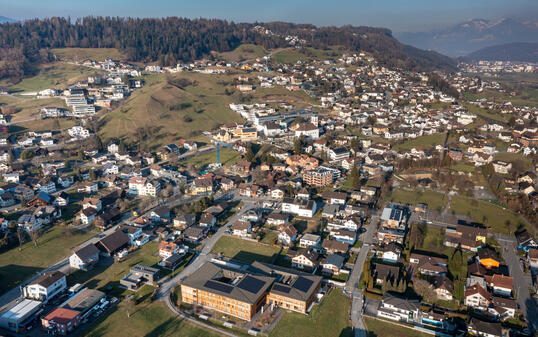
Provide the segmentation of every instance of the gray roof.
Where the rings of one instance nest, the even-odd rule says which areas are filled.
[[[343,266],[344,262],[344,257],[338,254],[329,254],[325,259],[323,263],[324,264],[328,264],[336,266],[339,268]]]
[[[268,292],[275,279],[272,277],[252,274],[219,266],[208,261],[196,271],[185,279],[182,283],[183,285],[216,294],[243,302],[253,304],[257,302],[264,293]]]
[[[82,261],[86,260],[90,258],[96,254],[99,254],[99,250],[97,248],[94,244],[89,244],[85,246],[74,251],[74,255],[75,253]]]
[[[382,302],[385,303],[389,304],[399,309],[401,309],[409,311],[415,311],[419,310],[419,304],[418,300],[412,300],[404,297],[400,295],[388,292],[384,294],[382,298]]]

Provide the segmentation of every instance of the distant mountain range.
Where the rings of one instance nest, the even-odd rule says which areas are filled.
[[[3,16],[0,16],[0,24],[3,23],[17,22],[19,20],[17,20]]]
[[[527,21],[508,18],[503,18],[495,21],[480,19],[474,19],[443,29],[426,32],[412,32],[393,34],[397,39],[403,43],[408,44],[422,49],[433,50],[445,55],[454,57],[467,55],[480,49],[487,47],[518,42],[538,42],[538,20]]]
[[[483,48],[468,55],[463,59],[475,60],[502,61],[536,62],[538,62],[538,43],[512,43],[492,46]]]

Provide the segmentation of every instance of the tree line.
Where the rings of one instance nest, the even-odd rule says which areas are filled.
[[[280,34],[263,34],[253,29],[257,23],[238,23],[214,19],[191,19],[174,17],[157,18],[86,17],[73,20],[69,18],[53,17],[51,18],[29,20],[22,22],[0,24],[0,77],[20,77],[30,70],[28,63],[39,59],[50,58],[50,53],[40,53],[43,49],[72,47],[89,48],[116,48],[124,52],[128,60],[143,62],[157,62],[165,66],[173,65],[179,61],[190,61],[210,56],[212,51],[223,52],[232,50],[244,43],[254,44],[269,49],[288,46],[284,35],[296,35],[306,40],[309,46],[321,49],[337,46],[353,51],[361,50],[371,53],[385,65],[416,69],[427,68],[453,68],[454,62],[435,53],[424,51],[418,52],[412,48],[401,44],[393,38],[389,30],[379,28],[346,26],[317,28],[312,25],[298,25],[283,23],[269,23],[264,26]]]

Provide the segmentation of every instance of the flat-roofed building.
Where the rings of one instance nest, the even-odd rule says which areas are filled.
[[[42,303],[34,300],[25,299],[11,307],[4,312],[0,317],[0,327],[13,331],[17,332],[23,329],[25,325],[31,321],[41,308]]]
[[[182,300],[186,303],[202,306],[214,310],[245,320],[251,320],[258,310],[265,304],[267,295],[270,288],[274,281],[274,278],[266,276],[252,274],[207,262],[183,281],[181,285],[182,296]]]
[[[302,178],[305,183],[312,186],[321,187],[328,186],[332,184],[334,180],[334,174],[327,170],[318,167],[318,168],[304,172]]]

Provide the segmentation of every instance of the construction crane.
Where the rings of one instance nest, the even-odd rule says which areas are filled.
[[[217,166],[220,166],[220,145],[234,149],[235,148],[231,145],[223,142],[217,141],[215,141],[216,145],[216,151],[217,157],[216,162]]]

